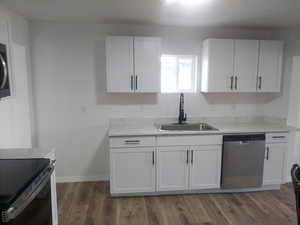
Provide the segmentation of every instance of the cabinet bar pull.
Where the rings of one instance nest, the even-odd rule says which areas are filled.
[[[259,80],[258,89],[261,90],[262,84],[262,78],[263,77],[259,76]]]
[[[155,165],[155,154],[153,150],[152,155],[152,164]]]
[[[269,147],[267,147],[267,151],[266,160],[269,160]]]
[[[272,136],[272,138],[277,139],[285,138],[285,136]]]
[[[188,165],[189,161],[189,150],[187,150],[187,155],[186,162]]]
[[[125,144],[139,144],[140,142],[140,140],[125,140]]]
[[[194,158],[194,150],[191,150],[191,164],[193,164]]]
[[[230,84],[230,89],[233,90],[233,82],[234,76],[231,76],[230,78],[231,86]]]
[[[236,91],[238,86],[237,85],[238,79],[236,75],[235,77],[235,87]]]
[[[138,76],[136,74],[135,79],[135,90],[139,89],[138,88]]]
[[[131,90],[133,90],[133,77],[132,74],[130,80],[131,78]]]

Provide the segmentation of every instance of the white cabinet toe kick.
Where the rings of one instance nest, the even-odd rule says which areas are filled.
[[[266,144],[262,187],[256,188],[232,189],[221,189],[222,151],[223,135],[185,135],[163,136],[144,136],[110,137],[110,191],[112,196],[162,195],[167,194],[223,193],[238,192],[261,191],[279,189],[283,180],[285,155],[287,145],[288,133],[266,133]]]

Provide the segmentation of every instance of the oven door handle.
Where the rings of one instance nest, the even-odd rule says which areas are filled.
[[[8,78],[8,70],[7,65],[5,61],[3,56],[0,54],[0,62],[3,68],[4,73],[3,75],[3,79],[0,86],[0,89],[3,89],[5,86],[7,82]]]
[[[46,185],[47,184],[54,169],[54,165],[53,162],[50,166],[45,169],[42,173],[44,173],[42,178],[37,185],[37,187],[29,193],[24,196],[21,195],[19,198],[15,200],[15,201],[6,211],[2,211],[2,222],[7,223],[11,220],[15,219],[35,198]],[[30,191],[31,187],[30,186],[28,191],[27,189],[24,191],[25,193]],[[34,180],[33,183],[35,182]]]

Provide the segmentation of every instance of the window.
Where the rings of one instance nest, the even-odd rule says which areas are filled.
[[[197,56],[185,55],[162,55],[161,60],[161,92],[164,93],[192,92],[196,92],[197,86]]]

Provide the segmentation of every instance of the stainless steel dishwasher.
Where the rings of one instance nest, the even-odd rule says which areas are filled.
[[[258,187],[262,186],[263,173],[265,150],[265,134],[249,134],[245,135],[225,135],[223,138],[222,169],[221,187],[225,189],[249,188]]]

